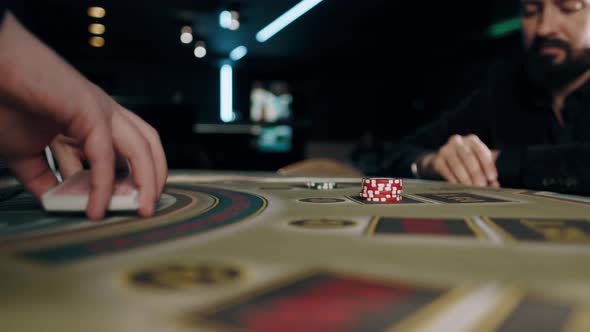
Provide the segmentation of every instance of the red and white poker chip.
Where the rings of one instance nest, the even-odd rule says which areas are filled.
[[[370,202],[389,203],[393,203],[401,201],[403,199],[402,196],[393,196],[395,197],[387,198],[383,197],[379,198],[365,198],[366,201]]]
[[[403,183],[402,179],[396,178],[364,178],[362,181],[362,188],[359,196],[369,202],[377,202],[388,203],[399,202],[402,198],[401,194],[403,189]]]
[[[375,187],[382,186],[398,186],[402,187],[403,183],[402,179],[396,178],[364,178],[362,181],[362,185],[365,186]]]

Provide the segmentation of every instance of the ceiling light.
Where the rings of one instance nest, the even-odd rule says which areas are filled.
[[[205,43],[202,41],[198,41],[195,46],[194,53],[195,57],[200,58],[201,58],[205,57],[207,52],[205,47]]]
[[[231,51],[229,56],[233,61],[237,61],[239,60],[246,55],[248,50],[247,49],[245,46],[239,46],[237,47]]]
[[[240,26],[240,24],[238,20],[236,20],[232,19],[230,24],[228,28],[230,30],[237,30]]]
[[[186,25],[181,28],[181,32],[180,39],[182,43],[187,44],[191,43],[193,40],[192,29],[190,26]]]
[[[223,28],[233,30],[237,30],[240,26],[239,18],[240,16],[239,12],[237,10],[233,10],[229,11],[225,10],[220,13],[219,18],[219,25]]]
[[[181,34],[180,39],[182,43],[187,44],[191,43],[193,39],[193,35],[191,33],[187,33],[185,32]]]
[[[97,36],[91,36],[89,40],[89,44],[94,47],[99,47],[97,48],[103,47],[105,43],[105,39],[103,37]]]
[[[106,29],[104,25],[102,24],[97,23],[93,23],[89,25],[88,30],[91,33],[97,35],[103,35]]]
[[[232,20],[232,15],[230,11],[225,10],[221,12],[219,16],[219,25],[223,28],[227,29],[230,27]]]
[[[87,11],[88,16],[96,18],[102,18],[106,15],[106,11],[104,8],[100,7],[92,6],[94,7],[89,7]]]
[[[223,64],[220,69],[220,119],[225,123],[233,121],[235,117],[233,113],[233,86],[232,77],[233,73],[232,66],[228,64]]]
[[[260,42],[264,42],[298,18],[314,7],[323,0],[303,0],[296,5],[280,16],[268,25],[259,31],[256,35],[256,39]]]

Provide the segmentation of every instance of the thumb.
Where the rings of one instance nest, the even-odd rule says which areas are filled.
[[[16,159],[7,159],[8,164],[13,171],[18,180],[23,184],[25,188],[29,191],[39,200],[43,194],[58,184],[58,181],[50,168],[43,154],[40,155]]]

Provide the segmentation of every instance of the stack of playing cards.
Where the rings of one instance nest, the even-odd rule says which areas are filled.
[[[83,170],[70,177],[56,187],[45,193],[42,197],[42,204],[45,210],[50,211],[84,211],[87,205],[90,191],[91,176],[89,170]],[[112,211],[126,211],[138,209],[138,194],[137,190],[133,184],[132,179],[126,176],[124,177],[117,176],[114,187],[114,192],[107,210]]]

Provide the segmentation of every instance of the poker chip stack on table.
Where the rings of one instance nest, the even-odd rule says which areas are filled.
[[[311,189],[324,190],[330,190],[336,188],[336,184],[335,182],[325,181],[311,181],[306,183],[307,187]]]
[[[359,196],[369,202],[392,203],[398,202],[402,200],[402,196],[401,195],[403,187],[402,179],[394,178],[364,178],[362,181],[362,188]]]

